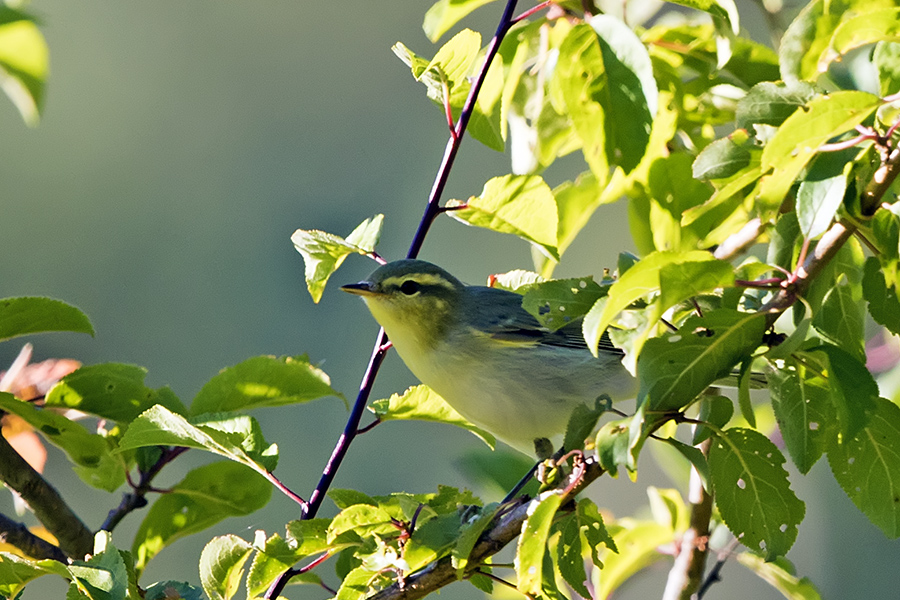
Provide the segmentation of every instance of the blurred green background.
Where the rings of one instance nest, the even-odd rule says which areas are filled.
[[[339,2],[273,0],[261,3],[184,0],[153,3],[40,0],[30,6],[42,18],[51,53],[51,74],[44,117],[38,129],[27,129],[10,103],[0,102],[0,181],[2,185],[0,296],[50,295],[80,306],[94,322],[96,338],[64,333],[34,337],[35,359],[70,356],[87,364],[112,361],[146,366],[150,386],[168,385],[187,402],[217,370],[257,354],[310,354],[349,398],[354,396],[377,329],[361,303],[330,286],[319,305],[310,302],[303,280],[303,263],[288,239],[296,228],[314,228],[345,235],[361,220],[381,211],[387,216],[380,252],[387,258],[401,258],[414,232],[447,139],[446,123],[389,48],[399,39],[422,55],[434,52],[419,27],[429,2]],[[809,477],[793,479],[808,512],[791,559],[828,597],[896,597],[900,544],[889,542],[861,516],[834,483],[823,460]],[[479,447],[477,439],[463,432],[435,425],[389,423],[358,439],[335,484],[373,493],[434,491],[438,483],[473,486],[455,457]],[[326,398],[310,405],[259,412],[267,439],[281,446],[280,478],[302,496],[312,489],[347,416],[340,400]],[[421,257],[439,263],[470,283],[481,283],[488,274],[531,265],[526,244],[441,218],[429,236]],[[557,275],[585,275],[614,265],[617,251],[630,248],[623,204],[604,208],[571,249]],[[444,197],[464,198],[478,193],[487,178],[508,172],[508,158],[466,140]],[[70,472],[61,453],[51,451],[50,477],[94,529],[121,497],[87,488]],[[607,480],[593,486],[596,500],[620,516],[646,504],[645,485],[671,486],[646,454],[638,484]],[[198,584],[197,558],[210,533],[178,541],[151,564],[143,582],[179,578]],[[213,533],[233,532],[249,540],[256,529],[276,532],[299,511],[291,502],[277,495],[265,512],[221,524]],[[731,562],[707,598],[779,598],[774,590]],[[415,382],[396,356],[389,357],[374,394],[382,398]],[[621,591],[619,598],[660,597],[667,566],[662,564]],[[375,265],[351,256],[333,283],[357,281]],[[209,457],[192,452],[158,483],[171,484]],[[500,7],[482,9],[468,24],[489,35]],[[116,531],[115,544],[127,548],[142,514],[137,512]],[[25,597],[64,597],[64,586],[48,578]],[[0,346],[0,365],[8,365],[21,347],[17,340]],[[760,22],[755,2],[740,4],[745,25]],[[288,597],[326,597],[318,588],[289,588]],[[452,598],[478,595],[467,583],[443,592]],[[0,510],[10,511],[9,495],[3,495]]]

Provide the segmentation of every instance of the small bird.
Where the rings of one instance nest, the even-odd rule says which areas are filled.
[[[622,353],[604,337],[597,358],[590,353],[582,336],[581,319],[574,319],[556,332],[547,329],[522,307],[522,295],[484,286],[468,286],[443,269],[425,261],[405,259],[385,264],[359,283],[342,286],[342,290],[362,297],[376,321],[383,327],[398,354],[415,376],[439,395],[467,420],[493,434],[497,439],[526,454],[533,455],[549,442],[559,449],[572,411],[581,403],[592,407],[596,399],[607,394],[613,401],[635,397],[638,384],[621,363]]]

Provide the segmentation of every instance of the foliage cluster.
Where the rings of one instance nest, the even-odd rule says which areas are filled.
[[[199,598],[201,589],[182,582],[139,583],[146,563],[176,539],[265,506],[274,487],[298,502],[304,515],[279,533],[214,537],[200,556],[200,584],[209,599],[232,599],[244,586],[248,598],[277,597],[288,583],[320,584],[338,599],[420,597],[460,578],[487,592],[502,579],[489,557],[517,538],[514,587],[531,597],[607,597],[628,578],[662,557],[658,548],[683,542],[664,598],[705,592],[704,563],[710,546],[729,536],[747,548],[738,559],[791,598],[819,598],[813,583],[796,576],[786,558],[806,509],[790,486],[783,449],[802,475],[825,455],[835,478],[861,512],[891,538],[900,537],[900,407],[883,396],[866,365],[865,340],[875,326],[900,335],[900,217],[894,184],[900,164],[900,11],[890,0],[813,0],[796,14],[780,36],[778,53],[744,36],[733,1],[678,0],[683,9],[641,25],[629,24],[602,2],[543,2],[514,17],[515,1],[509,0],[492,41],[463,28],[427,59],[399,42],[394,48],[452,128],[445,159],[410,254],[416,255],[433,220],[444,213],[463,223],[521,237],[533,248],[534,271],[499,275],[494,282],[524,294],[523,305],[550,329],[580,317],[585,340],[594,353],[604,331],[626,355],[625,363],[641,383],[633,413],[606,406],[577,418],[569,441],[583,441],[583,422],[602,423],[580,451],[558,464],[561,483],[532,498],[487,506],[469,492],[443,486],[435,493],[370,496],[361,491],[329,489],[335,471],[360,427],[372,380],[387,348],[382,334],[344,432],[315,492],[302,499],[274,476],[279,449],[265,440],[253,410],[340,395],[308,357],[256,357],[222,371],[186,406],[168,388],[148,389],[142,368],[120,364],[81,366],[35,398],[9,393],[25,365],[8,371],[0,397],[5,430],[40,436],[64,450],[81,480],[108,491],[130,488],[95,536],[4,438],[0,438],[0,478],[26,501],[49,533],[50,544],[5,516],[0,524],[13,547],[0,555],[0,596],[15,597],[35,578],[48,574],[71,581],[68,598]],[[653,518],[609,518],[593,501],[573,496],[601,475],[635,474],[638,455],[647,444],[665,444],[691,465],[696,477],[689,504],[674,490],[651,490]],[[641,257],[623,254],[610,277],[551,280],[554,268],[597,209],[616,200],[628,202],[630,229]],[[309,292],[317,302],[330,276],[351,253],[374,257],[383,219],[379,214],[345,237],[301,229],[291,238],[304,259]],[[479,195],[440,203],[443,184],[464,133],[512,158],[511,172],[488,180]],[[52,329],[93,333],[88,319],[74,307],[41,297],[0,300],[0,340]],[[128,551],[115,549],[111,532],[124,515],[149,503],[154,476],[189,448],[226,458],[193,470],[152,502]],[[370,403],[375,424],[392,419],[426,419],[467,427],[491,445],[493,438],[465,421],[426,387]],[[0,17],[0,72],[39,107],[41,72],[34,61],[12,61],[7,26],[36,30],[30,17],[6,7]],[[426,14],[425,31],[436,42],[489,0],[439,0]],[[585,171],[572,180],[549,183],[550,166],[567,154],[582,158]],[[730,375],[737,376],[737,406],[709,386]],[[772,402],[757,402],[749,391],[763,371]],[[317,516],[326,493],[338,509],[331,519]],[[333,590],[324,567],[332,564],[340,584]],[[10,93],[28,119],[28,102]],[[93,416],[94,431],[73,419]]]

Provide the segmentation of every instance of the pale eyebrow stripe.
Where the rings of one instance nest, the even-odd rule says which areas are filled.
[[[383,286],[398,286],[408,280],[412,280],[424,286],[440,286],[452,290],[456,287],[444,278],[438,275],[425,273],[417,273],[407,275],[390,277],[384,280]]]

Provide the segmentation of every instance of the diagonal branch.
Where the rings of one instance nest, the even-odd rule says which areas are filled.
[[[18,492],[44,526],[57,538],[61,550],[69,557],[80,559],[93,550],[93,534],[65,502],[57,490],[51,485],[15,451],[5,438],[0,435],[0,480],[9,487]]]
[[[24,524],[14,521],[4,515],[0,514],[0,542],[9,544],[17,548],[30,557],[37,559],[49,559],[65,563],[67,558],[60,548],[41,538],[32,533]]]

